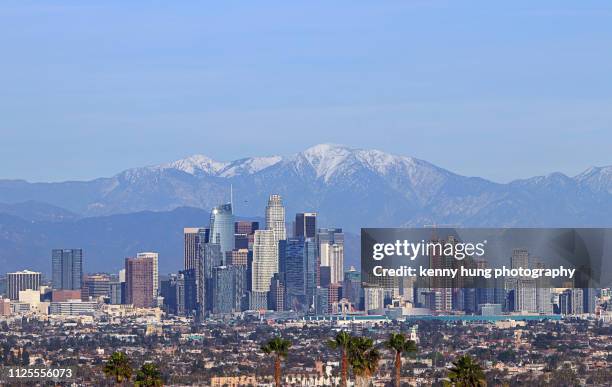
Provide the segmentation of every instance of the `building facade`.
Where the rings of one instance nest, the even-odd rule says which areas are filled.
[[[52,285],[54,289],[76,290],[82,288],[83,264],[83,254],[82,249],[52,249]]]

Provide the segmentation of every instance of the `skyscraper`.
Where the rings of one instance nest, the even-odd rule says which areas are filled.
[[[242,266],[219,266],[213,268],[212,281],[213,284],[212,289],[213,296],[212,309],[213,314],[226,314],[240,312],[242,308],[244,298],[246,294],[245,283],[246,267]]]
[[[201,246],[200,258],[196,273],[197,293],[197,305],[200,316],[203,316],[206,311],[211,311],[213,304],[213,285],[212,281],[213,273],[213,268],[223,265],[223,255],[220,244],[216,243],[206,243]]]
[[[340,284],[344,278],[344,234],[340,228],[332,228],[328,229],[320,229],[317,236],[319,251],[319,262],[321,266],[330,266],[331,284]]]
[[[83,276],[83,287],[82,292],[84,301],[90,297],[94,300],[98,299],[100,297],[110,297],[110,276],[107,274],[100,273],[102,274],[92,274]]]
[[[285,301],[288,309],[297,310],[303,310],[308,304],[306,297],[307,271],[307,256],[305,248],[305,240],[302,238],[297,238],[293,237],[281,242],[279,262],[279,270],[283,273],[285,281],[286,298]]]
[[[277,311],[281,311],[285,310],[285,303],[284,298],[286,290],[280,275],[279,273],[275,273],[271,281],[270,290],[268,294],[268,309]]]
[[[83,256],[82,249],[52,249],[52,284],[54,289],[77,290],[82,288],[82,276],[83,275],[82,260]]]
[[[179,271],[179,277],[183,277],[184,293],[184,313],[188,315],[193,315],[197,312],[198,308],[197,289],[197,280],[196,269],[189,269],[187,270]]]
[[[126,295],[125,299],[126,303],[135,305],[133,307],[151,307],[155,306],[154,274],[156,262],[153,256],[139,256],[137,258],[125,258],[126,282]]]
[[[450,277],[440,276],[435,276],[430,279],[430,288],[436,300],[436,302],[431,304],[435,306],[437,311],[451,311],[453,308],[453,281]],[[457,262],[453,256],[444,254],[444,252],[438,249],[430,249],[429,259],[430,263],[430,268],[437,269],[451,269],[456,262]],[[433,238],[432,242],[449,243],[456,244],[456,239],[450,235],[446,241]],[[440,302],[437,302],[438,296]]]
[[[201,244],[209,242],[209,229],[205,228],[196,228],[192,227],[190,228],[184,228],[184,267],[186,270],[191,269],[195,269],[198,262]]]
[[[317,231],[316,222],[317,214],[313,212],[311,213],[297,213],[295,219],[295,223],[294,236],[298,237],[309,238],[316,238],[316,229]]]
[[[39,290],[41,281],[41,273],[27,270],[19,271],[20,272],[7,273],[7,291],[9,299],[14,300],[19,300],[19,292],[23,290]]]
[[[270,282],[274,274],[278,272],[278,244],[273,230],[256,230],[255,235],[253,249],[252,276],[252,292],[267,294],[270,289]],[[256,297],[256,299],[267,299],[267,295],[262,297]]]
[[[285,212],[285,208],[283,206],[281,196],[276,194],[271,194],[269,198],[265,213],[266,229],[268,230],[272,230],[275,232],[275,236],[277,240],[286,240]]]
[[[221,252],[225,255],[226,251],[231,251],[235,248],[234,229],[235,228],[234,221],[234,216],[232,210],[232,203],[227,203],[213,208],[211,212],[210,223],[210,242],[213,243],[219,244],[221,248]]]
[[[351,266],[348,271],[345,272],[344,277],[343,290],[343,294],[344,298],[348,299],[353,305],[359,308],[361,299],[361,277],[360,272],[356,271],[355,267]]]
[[[154,252],[142,252],[137,254],[137,258],[148,258],[152,259],[153,263],[153,299],[155,300],[159,293],[159,282],[158,257],[158,253]]]

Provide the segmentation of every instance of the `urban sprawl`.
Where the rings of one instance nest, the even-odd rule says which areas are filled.
[[[265,386],[398,385],[433,386],[523,385],[542,386],[609,385],[612,378],[612,313],[609,289],[580,288],[570,281],[562,288],[543,287],[533,278],[513,278],[494,288],[466,288],[452,278],[433,277],[428,287],[416,287],[413,277],[390,277],[385,286],[363,287],[359,269],[345,266],[345,242],[342,228],[320,227],[316,212],[303,212],[291,217],[291,232],[287,232],[287,219],[281,195],[272,194],[265,209],[265,223],[235,219],[232,202],[213,207],[208,226],[184,228],[184,269],[168,275],[159,274],[157,252],[134,252],[118,273],[84,273],[86,250],[61,248],[50,251],[51,275],[49,282],[41,271],[24,270],[10,273],[0,280],[0,365],[16,367],[76,367],[76,377],[65,384],[94,385],[135,382],[139,385]],[[516,247],[508,256],[508,269],[540,269],[525,248]],[[429,268],[448,268],[448,256],[429,254]]]

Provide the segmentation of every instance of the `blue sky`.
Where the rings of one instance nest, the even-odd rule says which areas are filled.
[[[22,178],[33,181],[52,181],[107,176],[130,167],[159,163],[201,152],[221,161],[255,155],[290,154],[324,141],[415,156],[464,175],[478,175],[500,182],[557,171],[573,175],[592,165],[612,165],[612,4],[608,1],[516,1],[510,2],[411,0],[395,1],[233,1],[211,2],[38,1],[3,1],[0,16],[0,178]]]

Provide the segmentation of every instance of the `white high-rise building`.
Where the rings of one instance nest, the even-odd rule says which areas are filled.
[[[271,279],[278,270],[279,259],[278,254],[278,243],[273,230],[256,230],[254,234],[252,272],[252,290],[256,292],[267,292],[270,288]]]
[[[41,282],[41,273],[28,270],[20,271],[19,272],[7,273],[7,291],[9,299],[14,300],[19,300],[19,291],[30,289],[35,290],[39,290]]]
[[[153,297],[154,299],[158,296],[159,292],[159,281],[158,258],[158,253],[154,252],[142,252],[137,254],[137,258],[153,258]]]
[[[343,282],[344,278],[344,234],[341,228],[323,228],[318,230],[317,237],[318,243],[320,266],[330,266],[330,282],[333,284],[339,284]]]
[[[517,286],[515,292],[515,311],[521,312],[534,313],[538,312],[537,303],[536,288],[536,284],[535,280],[529,279],[521,279],[517,281]]]
[[[319,247],[320,259],[320,266],[330,266],[330,282],[333,284],[340,284],[344,279],[344,272],[343,268],[344,258],[344,249],[343,244],[329,243],[321,243]]]
[[[281,196],[277,194],[273,194],[269,196],[268,203],[266,207],[265,215],[266,229],[269,230],[273,230],[277,241],[282,240],[286,240],[285,210],[283,205]]]

